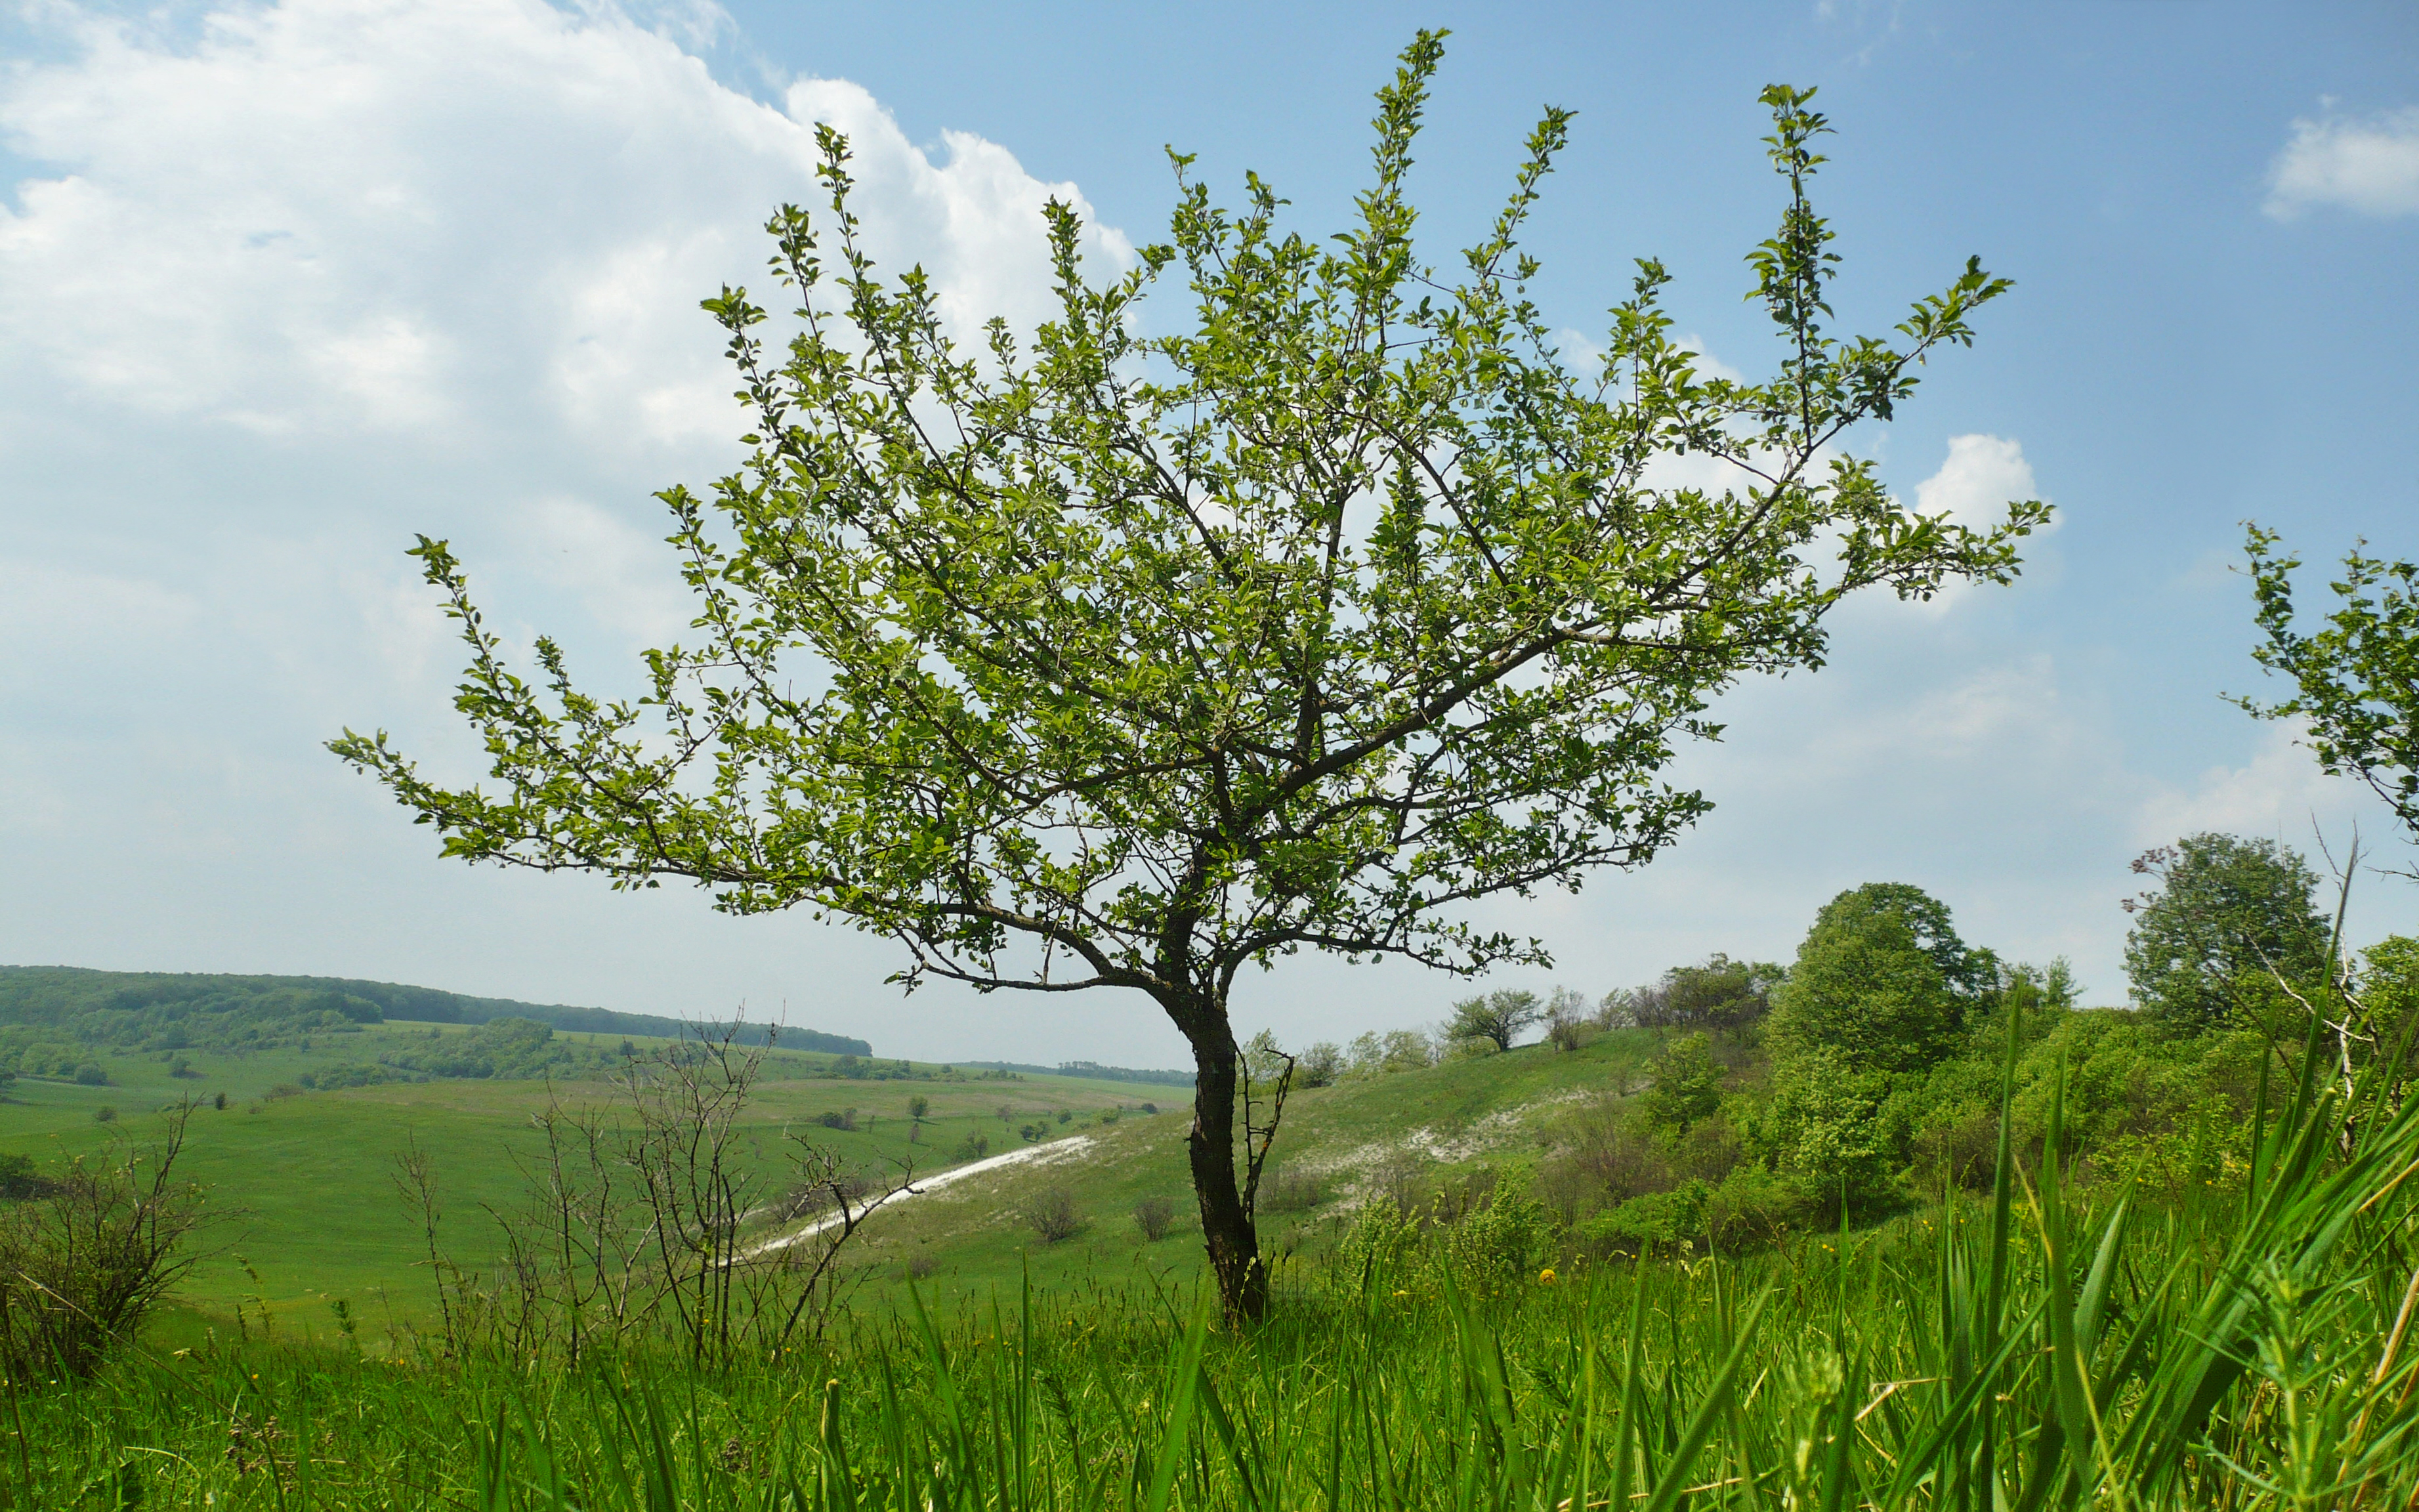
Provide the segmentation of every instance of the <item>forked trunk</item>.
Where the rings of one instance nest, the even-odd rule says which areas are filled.
[[[1189,1157],[1205,1242],[1226,1316],[1236,1321],[1256,1320],[1266,1312],[1269,1278],[1260,1258],[1256,1227],[1238,1180],[1236,1150],[1238,1057],[1233,1039],[1221,1026],[1193,1040],[1196,1069],[1194,1124],[1189,1138]]]

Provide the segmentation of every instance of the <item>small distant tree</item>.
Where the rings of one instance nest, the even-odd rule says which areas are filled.
[[[908,1110],[911,1123],[910,1143],[917,1143],[920,1139],[920,1130],[931,1106],[929,1096],[914,1095],[908,1101]]]
[[[728,333],[756,450],[705,499],[665,491],[698,638],[650,652],[635,701],[584,691],[554,640],[538,640],[534,680],[511,670],[449,547],[424,537],[414,550],[471,648],[456,704],[485,743],[496,789],[434,781],[379,733],[331,742],[468,860],[601,872],[624,888],[689,880],[736,914],[809,906],[901,942],[906,983],[942,977],[991,992],[1126,991],[1149,1001],[1186,1038],[1196,1066],[1189,1161],[1209,1256],[1228,1312],[1256,1318],[1268,1296],[1249,1189],[1263,1158],[1242,1112],[1231,996],[1241,973],[1307,949],[1471,974],[1548,958],[1540,941],[1465,922],[1470,903],[1645,864],[1709,809],[1704,795],[1663,780],[1681,743],[1719,733],[1704,711],[1744,676],[1820,667],[1830,609],[1867,587],[1921,599],[1950,579],[2008,580],[2044,506],[2024,501],[1987,532],[1916,513],[1841,447],[1851,426],[1893,418],[1930,355],[1971,341],[1973,313],[2009,287],[1972,261],[1883,339],[1831,332],[1832,231],[1808,199],[1826,124],[1804,89],[1767,88],[1781,224],[1747,259],[1781,354],[1768,382],[1708,377],[1659,305],[1666,269],[1644,260],[1595,363],[1569,364],[1518,240],[1572,117],[1548,109],[1499,217],[1442,268],[1417,252],[1406,181],[1441,36],[1421,33],[1379,99],[1373,180],[1339,237],[1287,232],[1275,191],[1255,177],[1241,211],[1215,208],[1181,156],[1171,234],[1119,277],[1087,277],[1074,211],[1047,207],[1058,309],[1029,343],[994,320],[974,352],[956,344],[922,270],[883,284],[858,239],[846,139],[819,127],[828,217],[785,207],[772,219],[776,275],[799,300],[786,347],[764,347],[766,310],[734,288],[705,302]],[[1189,291],[1190,319],[1142,318],[1141,304],[1170,274]],[[1665,473],[1675,455],[1726,469],[1727,485]]]
[[[1506,990],[1456,1003],[1445,1029],[1446,1038],[1453,1041],[1481,1041],[1490,1043],[1499,1051],[1508,1051],[1517,1038],[1543,1020],[1546,1011],[1533,991]]]
[[[2293,681],[2294,693],[2272,703],[2246,698],[2235,701],[2257,717],[2305,720],[2308,743],[2328,774],[2355,774],[2383,799],[2414,838],[2419,838],[2419,563],[2368,557],[2356,548],[2344,556],[2341,575],[2329,584],[2338,605],[2311,634],[2298,630],[2291,578],[2303,563],[2277,550],[2279,536],[2251,525],[2246,547],[2257,608],[2256,620],[2266,640],[2253,653],[2261,667]]]
[[[1689,1128],[1712,1116],[1719,1106],[1723,1071],[1713,1056],[1709,1037],[1702,1031],[1685,1033],[1667,1046],[1649,1070],[1649,1087],[1641,1107],[1651,1127],[1684,1134]]]
[[[1772,964],[1737,962],[1718,951],[1700,965],[1676,966],[1666,972],[1660,981],[1626,995],[1628,1022],[1644,1026],[1733,1028],[1754,1021],[1769,1010],[1771,994],[1786,977],[1783,969]]]
[[[1571,1051],[1580,1047],[1591,1011],[1584,996],[1573,990],[1557,986],[1545,1005],[1546,1040],[1559,1051]]]
[[[1322,1041],[1313,1043],[1299,1058],[1296,1072],[1300,1085],[1306,1088],[1321,1088],[1333,1085],[1343,1073],[1346,1062],[1344,1050],[1334,1042]]]
[[[2188,1035],[2238,1023],[2281,1030],[2291,1005],[2288,986],[2305,990],[2328,980],[2331,929],[2313,900],[2319,879],[2300,856],[2272,841],[2204,832],[2144,853],[2132,868],[2156,885],[2123,903],[2134,918],[2123,956],[2133,996],[2170,1033]]]

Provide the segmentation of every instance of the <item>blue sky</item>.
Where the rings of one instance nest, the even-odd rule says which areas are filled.
[[[1716,362],[1754,373],[1771,355],[1739,259],[1776,215],[1754,93],[1771,80],[1816,85],[1838,130],[1818,192],[1841,234],[1842,321],[1877,329],[1974,254],[2019,284],[1893,425],[1858,438],[1895,490],[1969,515],[2035,493],[2060,511],[2017,588],[1843,610],[1829,669],[1733,695],[1729,740],[1682,759],[1718,811],[1653,868],[1497,912],[1551,943],[1560,966],[1504,981],[1604,991],[1715,949],[1785,960],[1821,901],[1863,880],[1914,881],[1948,901],[1968,937],[2023,960],[2072,956],[2094,1000],[2117,1001],[2131,856],[2193,828],[2341,841],[2357,822],[2396,865],[2414,859],[2374,806],[2218,695],[2257,688],[2237,552],[2247,517],[2320,559],[2361,536],[2402,555],[2419,542],[2419,16],[2407,6],[1918,5],[1071,8],[298,2],[282,6],[18,7],[0,31],[0,961],[144,968],[327,972],[638,1010],[771,1013],[869,1037],[886,1053],[1173,1062],[1179,1042],[1140,1000],[1018,1001],[886,988],[890,947],[799,918],[726,920],[681,892],[617,898],[589,881],[467,871],[316,746],[343,726],[383,726],[451,771],[476,764],[446,705],[453,649],[399,551],[415,530],[452,536],[509,636],[551,629],[608,685],[686,618],[649,494],[727,468],[739,426],[699,296],[761,270],[763,215],[811,192],[807,122],[834,119],[856,140],[874,242],[896,264],[921,259],[967,315],[1037,316],[1038,207],[1053,192],[1087,207],[1102,259],[1164,224],[1172,142],[1222,191],[1259,170],[1314,233],[1335,226],[1364,172],[1370,94],[1417,25],[1453,28],[1415,182],[1431,247],[1445,254],[1491,210],[1542,102],[1580,113],[1533,237],[1550,314],[1583,340],[1645,254],[1672,267],[1672,312]],[[1299,1041],[1436,1019],[1461,985],[1412,973],[1295,963],[1244,984],[1237,1017]],[[2419,929],[2411,884],[2363,881],[2355,934]]]

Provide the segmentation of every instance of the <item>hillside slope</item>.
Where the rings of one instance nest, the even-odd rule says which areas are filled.
[[[393,1019],[430,1024],[476,1026],[505,1017],[533,1021],[565,1032],[660,1037],[676,1037],[693,1022],[719,1033],[721,1022],[465,995],[430,988],[372,980],[300,976],[122,972],[59,966],[0,966],[0,1026],[61,1030],[83,1043],[172,1051],[233,1039],[287,1041],[319,1027]],[[763,1043],[778,1029],[778,1042],[787,1049],[870,1057],[872,1047],[864,1040],[801,1027],[741,1023],[732,1026],[742,1043]]]
[[[1275,1257],[1331,1242],[1353,1210],[1378,1193],[1430,1187],[1477,1165],[1518,1165],[1537,1149],[1548,1127],[1579,1103],[1634,1093],[1662,1033],[1619,1029],[1574,1052],[1559,1054],[1543,1044],[1295,1092],[1289,1100],[1258,1204],[1263,1246]],[[1154,1274],[1189,1276],[1202,1260],[1185,1157],[1188,1119],[1161,1116],[1086,1127],[1065,1155],[984,1173],[877,1213],[857,1240],[877,1291],[915,1279],[928,1295],[975,1297],[1027,1275],[1038,1286],[1080,1287],[1142,1267]],[[1051,1243],[1025,1218],[1038,1198],[1055,1190],[1071,1197],[1082,1226],[1076,1236]],[[1174,1227],[1161,1241],[1144,1242],[1132,1216],[1138,1203],[1155,1196],[1170,1204]]]

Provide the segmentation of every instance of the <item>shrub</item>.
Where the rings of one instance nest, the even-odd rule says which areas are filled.
[[[1649,1070],[1650,1087],[1641,1109],[1652,1126],[1680,1134],[1712,1115],[1719,1105],[1722,1071],[1714,1058],[1708,1035],[1692,1031],[1672,1041]]]
[[[1544,1203],[1523,1196],[1495,1195],[1485,1205],[1444,1229],[1440,1258],[1465,1290],[1483,1296],[1502,1296],[1522,1287],[1556,1239],[1559,1226]]]
[[[1072,1238],[1083,1230],[1085,1223],[1071,1192],[1063,1186],[1050,1186],[1033,1195],[1025,1205],[1024,1217],[1039,1237],[1046,1242],[1055,1243]]]
[[[94,1108],[92,1116],[96,1122],[108,1123],[116,1121],[118,1116],[117,1111],[114,1105],[104,1104]]]
[[[1326,1185],[1317,1175],[1288,1166],[1279,1169],[1265,1180],[1256,1204],[1259,1210],[1273,1212],[1303,1211],[1316,1207],[1327,1200]]]
[[[1348,1230],[1338,1252],[1338,1274],[1362,1292],[1391,1290],[1403,1276],[1418,1249],[1422,1225],[1416,1214],[1392,1202],[1375,1200],[1363,1207],[1351,1228]]]
[[[1332,1041],[1317,1041],[1303,1052],[1297,1064],[1296,1072],[1299,1084],[1305,1088],[1321,1088],[1330,1086],[1338,1080],[1345,1069],[1345,1057],[1342,1049]]]
[[[956,1160],[970,1161],[981,1158],[988,1152],[988,1136],[975,1132],[967,1135],[956,1148],[953,1153]]]
[[[1137,1201],[1132,1211],[1132,1221],[1145,1242],[1155,1242],[1165,1238],[1172,1230],[1176,1205],[1165,1196],[1153,1195],[1146,1196]]]
[[[824,1128],[854,1132],[857,1127],[855,1108],[834,1111],[827,1110],[818,1116],[817,1122]]]
[[[40,1176],[31,1156],[21,1154],[0,1155],[0,1200],[18,1201],[43,1195],[50,1190],[50,1183]]]
[[[1704,1181],[1689,1179],[1672,1190],[1632,1197],[1610,1211],[1598,1213],[1582,1223],[1575,1232],[1583,1245],[1599,1253],[1633,1253],[1655,1246],[1667,1247],[1696,1240],[1704,1235],[1708,1200],[1714,1189]]]
[[[189,1242],[200,1222],[199,1192],[173,1175],[185,1124],[179,1116],[161,1148],[148,1151],[123,1151],[112,1160],[79,1161],[43,1185],[42,1194],[0,1211],[0,1373],[18,1380],[39,1368],[88,1376],[113,1345],[131,1335],[148,1310],[197,1261]]]
[[[72,1078],[75,1084],[80,1086],[98,1087],[106,1085],[108,1079],[104,1071],[97,1063],[85,1062],[76,1067]]]
[[[362,1063],[350,1063],[332,1066],[301,1075],[298,1080],[303,1088],[319,1090],[335,1090],[377,1085],[397,1079],[397,1073],[385,1067]]]
[[[1808,1227],[1822,1216],[1795,1185],[1774,1172],[1753,1165],[1744,1165],[1733,1171],[1706,1196],[1703,1229],[1713,1246],[1730,1253],[1779,1243],[1788,1233]]]

